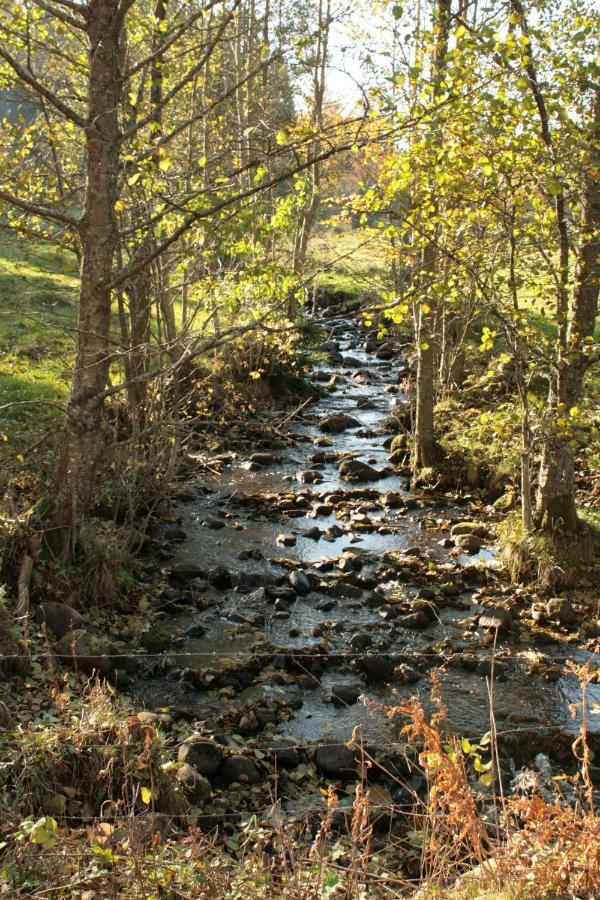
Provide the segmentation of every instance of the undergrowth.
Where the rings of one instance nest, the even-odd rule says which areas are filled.
[[[185,803],[162,751],[162,738],[156,726],[130,714],[107,687],[89,686],[83,705],[73,709],[71,696],[56,682],[56,720],[23,733],[16,730],[2,749],[0,804],[0,896],[22,897],[153,898],[283,898],[294,900],[407,897],[420,898],[531,900],[543,897],[595,899],[600,881],[600,826],[591,779],[585,719],[573,746],[578,773],[523,792],[504,793],[494,727],[477,743],[455,737],[447,729],[442,704],[430,718],[416,699],[386,710],[399,724],[427,788],[418,795],[404,784],[413,800],[402,807],[402,845],[409,850],[410,866],[395,865],[376,845],[374,824],[382,795],[369,779],[369,751],[363,751],[361,773],[343,832],[339,831],[339,800],[334,786],[323,792],[323,811],[319,821],[292,826],[277,804],[262,814],[240,816],[236,841],[223,843],[217,829],[206,832],[188,823],[199,815]],[[590,673],[578,670],[584,697]],[[391,848],[399,841],[397,827],[387,838]]]

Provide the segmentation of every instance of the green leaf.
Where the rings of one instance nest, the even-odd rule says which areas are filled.
[[[30,833],[30,840],[34,843],[45,848],[51,848],[55,846],[57,840],[58,824],[52,817],[47,816],[39,819],[33,826]]]

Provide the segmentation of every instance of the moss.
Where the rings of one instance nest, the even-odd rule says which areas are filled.
[[[507,517],[498,529],[502,558],[514,583],[532,584],[542,590],[553,592],[575,587],[586,582],[595,563],[600,546],[599,531],[589,525],[585,518],[581,519],[582,524],[576,536],[546,529],[536,530],[528,533],[523,530],[520,517],[516,512]]]

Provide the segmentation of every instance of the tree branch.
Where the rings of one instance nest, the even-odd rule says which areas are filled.
[[[0,188],[0,200],[3,200],[12,206],[39,217],[55,221],[74,229],[78,230],[80,226],[78,220],[68,215],[57,210],[42,206],[20,198]]]
[[[233,7],[219,27],[216,34],[203,55],[188,71],[185,75],[165,96],[157,108],[164,109],[174,98],[194,77],[205,65],[218,45],[222,36],[232,20],[235,10],[242,0],[235,0]],[[131,127],[123,136],[124,140],[128,138],[153,121],[157,111],[156,107],[151,113]],[[159,141],[149,152],[153,153],[162,145],[163,141]],[[181,127],[171,134],[180,133]],[[153,56],[159,56],[158,52]]]
[[[30,86],[39,96],[43,97],[57,110],[66,118],[81,128],[86,128],[86,123],[85,119],[69,106],[61,100],[48,88],[44,85],[27,69],[18,63],[4,48],[0,46],[0,58],[4,59],[5,61],[22,81]]]
[[[151,53],[130,68],[124,75],[125,80],[129,79],[162,55],[200,18],[206,10],[202,9],[191,16],[176,29],[168,39]]]
[[[45,2],[45,0],[30,0],[37,6],[45,10],[58,19],[74,28],[84,31],[86,26],[85,21],[81,21],[63,11],[55,9],[50,3]],[[84,7],[78,11],[83,15]]]

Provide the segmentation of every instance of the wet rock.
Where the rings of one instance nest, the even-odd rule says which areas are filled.
[[[578,622],[578,617],[571,603],[568,599],[558,597],[550,599],[547,603],[545,608],[546,614],[549,620],[558,622],[560,625],[568,627],[574,625]]]
[[[231,588],[233,584],[232,575],[230,571],[223,566],[217,566],[209,571],[207,578],[210,585],[220,590],[227,590]]]
[[[219,773],[228,783],[237,782],[244,784],[259,784],[263,779],[263,775],[255,762],[249,757],[238,755],[234,755],[224,760],[221,765]]]
[[[237,559],[241,561],[246,561],[251,559],[259,561],[264,559],[264,554],[257,548],[252,548],[250,549],[244,549],[238,553]]]
[[[206,629],[203,625],[199,623],[195,623],[188,627],[182,634],[182,638],[190,639],[202,637],[206,635]]]
[[[414,630],[420,630],[428,627],[433,623],[429,616],[424,611],[420,610],[420,611],[410,613],[400,618],[399,623],[402,627]]]
[[[309,516],[310,518],[323,517],[331,515],[334,511],[334,507],[330,504],[321,503],[318,504],[310,511]]]
[[[274,760],[278,767],[288,769],[296,768],[300,763],[301,759],[300,754],[293,744],[291,739],[280,738],[273,741],[271,746]]]
[[[192,736],[183,742],[178,751],[178,759],[180,763],[187,764],[193,767],[200,775],[209,776],[214,775],[218,770],[223,758],[223,750],[216,742],[200,736]]]
[[[207,515],[203,522],[204,526],[210,529],[214,530],[218,530],[224,528],[226,524],[224,520],[216,516],[212,515]]]
[[[177,780],[182,786],[192,802],[196,804],[202,804],[209,800],[211,796],[211,786],[208,780],[197,772],[197,770],[190,765],[186,763],[179,768],[176,774]]]
[[[353,650],[361,651],[369,647],[374,643],[374,639],[373,635],[366,632],[359,632],[350,637],[349,644]]]
[[[171,632],[164,626],[156,624],[141,634],[141,644],[147,652],[154,654],[158,654],[162,653],[168,649],[171,643]]]
[[[324,532],[316,526],[314,526],[304,532],[304,536],[313,540],[319,540]]]
[[[319,430],[325,433],[332,434],[339,434],[350,428],[358,428],[362,424],[356,419],[343,413],[337,413],[323,418],[318,424]]]
[[[337,606],[337,602],[334,600],[323,600],[318,603],[316,607],[317,610],[325,612],[329,612]]]
[[[358,683],[353,684],[343,683],[338,683],[331,686],[331,697],[333,702],[343,705],[351,705],[357,702],[364,689],[362,685]]]
[[[257,464],[262,467],[281,462],[282,457],[273,453],[263,451],[251,453],[250,461]]]
[[[318,767],[321,771],[328,775],[337,776],[343,776],[352,774],[356,772],[356,765],[354,753],[351,749],[344,744],[340,743],[329,743],[332,737],[326,736],[322,745],[317,748],[315,755],[315,760]]]
[[[283,546],[294,546],[297,541],[297,536],[292,533],[280,533],[277,538],[277,543]]]
[[[186,540],[187,536],[186,532],[182,527],[175,525],[167,525],[162,529],[162,533],[161,537],[164,542],[171,542],[180,543]]]
[[[440,585],[440,590],[443,595],[447,597],[451,598],[459,596],[462,591],[462,587],[455,582],[448,581]]]
[[[381,654],[367,654],[359,660],[359,667],[369,681],[388,681],[393,675],[395,666],[391,657]]]
[[[411,613],[422,613],[432,622],[438,619],[439,613],[436,604],[426,599],[416,599],[411,606]]]
[[[355,599],[361,598],[363,595],[362,589],[357,586],[346,581],[339,581],[335,586],[334,591],[335,595],[348,598]]]
[[[370,482],[378,480],[385,475],[371,466],[357,459],[350,459],[343,459],[338,466],[338,470],[341,477],[349,481],[360,482]]]
[[[289,578],[290,585],[297,594],[302,595],[308,594],[313,589],[309,578],[302,571],[295,570],[290,573]]]
[[[474,522],[466,521],[456,523],[451,527],[450,532],[453,537],[464,535],[474,535],[481,538],[485,537],[488,529],[485,525]]]
[[[190,581],[197,578],[205,578],[207,573],[206,569],[197,564],[189,562],[182,562],[174,565],[171,569],[170,575],[174,580],[181,581]]]
[[[498,629],[501,632],[505,633],[511,630],[513,622],[512,615],[508,611],[501,607],[496,607],[489,609],[479,617],[478,622],[479,627],[485,629],[494,630]]]
[[[85,623],[84,617],[76,610],[67,604],[53,601],[46,601],[36,608],[34,612],[34,619],[37,624],[45,623],[47,628],[51,630],[60,639],[69,632],[77,628],[84,627]]]
[[[472,555],[477,553],[481,550],[482,544],[482,539],[474,534],[462,534],[454,537],[455,546],[467,553]]]
[[[319,483],[324,480],[322,475],[320,471],[313,469],[299,471],[296,475],[296,479],[302,483],[312,484],[315,483]]]
[[[343,357],[342,361],[342,365],[349,368],[359,368],[362,364],[361,360],[355,357],[349,355]]]

